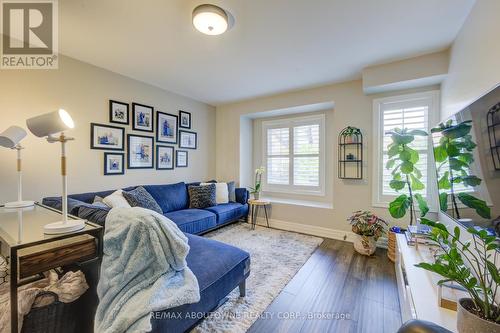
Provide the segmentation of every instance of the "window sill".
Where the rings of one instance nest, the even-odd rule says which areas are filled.
[[[261,199],[270,201],[272,203],[284,204],[289,205],[308,207],[318,208],[329,209],[333,209],[333,204],[328,202],[323,202],[308,200],[302,200],[285,198],[281,198],[266,196],[267,197],[262,197]]]

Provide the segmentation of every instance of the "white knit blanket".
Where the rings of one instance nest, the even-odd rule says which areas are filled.
[[[95,333],[147,332],[151,330],[151,312],[167,309],[185,304],[198,302],[200,298],[198,282],[191,270],[187,266],[186,259],[189,249],[187,238],[171,220],[155,212],[137,207],[131,208],[115,208],[110,211],[106,219],[106,228],[104,238],[104,253],[98,290],[99,302],[95,319]]]

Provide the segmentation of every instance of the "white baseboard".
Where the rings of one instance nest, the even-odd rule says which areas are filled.
[[[293,222],[289,222],[280,220],[273,219],[269,219],[269,223],[270,227],[277,229],[288,231],[296,232],[319,237],[346,241],[353,242],[355,238],[355,234],[353,232],[341,230],[333,229],[310,225],[301,224]],[[380,237],[376,245],[381,248],[387,248],[387,237]],[[267,226],[266,219],[262,217],[257,217],[257,225]],[[249,220],[250,223],[250,217]]]

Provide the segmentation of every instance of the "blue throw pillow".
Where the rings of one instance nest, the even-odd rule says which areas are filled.
[[[235,186],[235,182],[233,181],[229,182],[227,182],[228,189],[229,201],[230,202],[236,202]]]
[[[135,189],[127,192],[125,191],[122,192],[123,196],[132,207],[140,207],[154,211],[160,214],[164,214],[161,208],[152,196],[141,185]]]
[[[209,185],[195,186],[189,186],[188,188],[190,203],[189,208],[194,208],[201,209],[209,207],[216,206],[217,205],[216,200],[216,187],[214,183]]]

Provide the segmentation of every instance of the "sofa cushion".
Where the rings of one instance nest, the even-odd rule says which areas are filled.
[[[227,204],[222,204],[207,208],[205,209],[217,215],[217,224],[223,224],[229,222],[235,221],[235,220],[244,216],[247,210],[247,206],[239,203],[225,203]]]
[[[229,198],[228,187],[227,183],[201,183],[201,185],[215,185],[216,191],[216,203],[219,204],[227,203],[229,202]]]
[[[131,206],[128,202],[123,195],[123,189],[122,191],[121,189],[114,192],[110,195],[104,198],[103,201],[107,206],[114,208],[130,208]]]
[[[217,204],[216,199],[216,188],[215,184],[208,184],[210,185],[191,186],[190,185],[188,189],[189,193],[189,208],[196,208],[200,209],[213,206]]]
[[[123,196],[132,207],[140,207],[154,211],[160,214],[164,214],[161,208],[152,196],[141,186],[140,186],[135,189],[129,192],[125,191],[122,192]]]
[[[162,185],[148,185],[142,186],[147,190],[160,206],[164,214],[170,212],[184,209],[188,208],[189,201],[188,194],[186,186],[184,182],[179,182],[181,183]]]
[[[111,209],[110,207],[104,207],[96,205],[83,205],[78,208],[78,217],[100,225],[104,226],[108,214]]]
[[[229,202],[236,202],[236,196],[235,189],[236,191],[235,182],[233,181],[231,181],[227,183],[228,191],[228,198]]]
[[[103,198],[110,195],[111,194],[117,190],[105,190],[107,191],[91,192],[76,194],[74,194],[68,195],[68,198],[76,199],[77,200],[92,204],[95,199],[96,195]],[[138,186],[129,186],[131,187],[123,188],[124,191],[130,191],[136,188]]]
[[[176,223],[180,230],[186,233],[198,234],[215,227],[217,224],[217,218],[215,214],[211,212],[205,210],[195,209],[184,209],[163,214],[170,219],[175,223]]]

